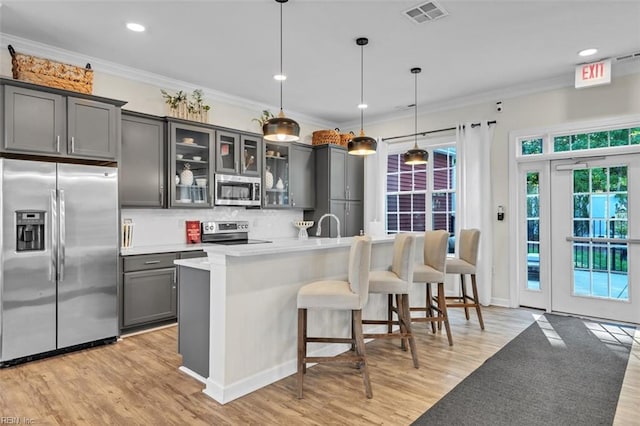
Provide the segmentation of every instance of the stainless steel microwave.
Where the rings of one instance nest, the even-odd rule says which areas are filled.
[[[215,174],[215,190],[214,197],[215,205],[250,206],[261,206],[261,179],[258,177],[252,177],[233,175]]]

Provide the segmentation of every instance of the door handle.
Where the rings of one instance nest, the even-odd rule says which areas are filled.
[[[65,190],[59,190],[59,216],[60,228],[59,241],[60,243],[58,251],[58,261],[59,273],[58,278],[60,282],[64,280],[65,267],[66,255],[66,247],[65,243],[66,237],[66,215]]]
[[[49,280],[55,283],[57,272],[57,264],[58,246],[57,229],[56,224],[58,223],[57,202],[57,191],[53,188],[50,192],[50,221],[51,252],[49,268]]]

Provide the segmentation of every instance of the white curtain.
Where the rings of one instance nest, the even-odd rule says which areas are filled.
[[[458,182],[457,229],[478,228],[481,232],[478,263],[476,276],[480,303],[487,306],[491,303],[493,278],[492,274],[493,266],[493,206],[491,186],[491,157],[490,152],[493,139],[494,126],[490,126],[485,121],[475,127],[468,123],[458,127],[457,138],[457,168]]]
[[[364,173],[365,184],[364,187],[364,229],[367,234],[375,236],[381,233],[386,233],[385,206],[388,144],[378,138],[376,154],[365,156]]]

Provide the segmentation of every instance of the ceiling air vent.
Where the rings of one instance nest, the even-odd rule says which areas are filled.
[[[416,23],[422,23],[432,21],[447,16],[449,13],[436,2],[434,1],[430,1],[414,7],[404,12],[405,16],[406,16],[411,20]]]

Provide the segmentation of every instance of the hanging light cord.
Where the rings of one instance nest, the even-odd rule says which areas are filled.
[[[417,140],[417,108],[418,110],[417,103],[417,77],[418,73],[414,73],[414,126],[414,134],[415,132],[414,147],[416,149],[418,149]]]
[[[361,96],[361,100],[360,104],[362,105],[364,104],[363,93],[363,86],[364,88],[363,79],[363,73],[364,75],[363,68],[363,51],[364,45],[361,45]],[[361,112],[361,125],[360,134],[364,133],[363,126],[364,108],[360,108]]]
[[[283,72],[283,3],[280,3],[280,76],[282,77],[284,75]],[[281,79],[280,82],[280,112],[283,112],[283,106],[282,102],[283,96],[283,80]]]

